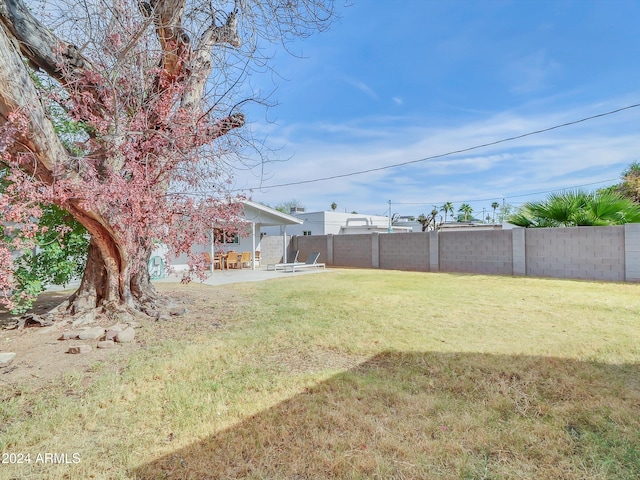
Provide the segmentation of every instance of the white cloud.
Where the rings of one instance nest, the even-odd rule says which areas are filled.
[[[343,77],[343,80],[357,89],[361,91],[361,92],[375,100],[378,100],[379,98],[376,92],[370,86],[363,82],[349,77]]]
[[[518,94],[528,94],[542,89],[547,86],[554,76],[560,73],[562,69],[560,64],[554,60],[549,58],[547,54],[543,49],[512,60],[505,72],[506,77],[512,82],[511,92]]]
[[[637,159],[637,125],[640,118],[640,109],[634,109],[622,113],[492,146],[368,173],[254,192],[254,200],[273,204],[296,197],[311,209],[325,208],[333,201],[349,204],[349,209],[367,213],[379,213],[386,201],[433,204],[448,201],[499,200],[528,193],[545,191],[617,178],[626,165]],[[264,185],[291,183],[358,172],[421,159],[471,147],[545,128],[612,109],[611,103],[571,110],[561,109],[551,113],[525,114],[515,111],[501,112],[484,120],[464,123],[455,128],[441,129],[423,127],[416,121],[398,118],[363,119],[343,124],[289,126],[280,132],[287,145],[282,154],[283,159],[296,152],[288,162],[268,164],[266,169],[272,176]],[[324,133],[323,140],[306,141],[305,129],[317,131],[320,127]],[[410,214],[423,207],[408,207],[403,213]],[[255,178],[244,182],[254,183]]]

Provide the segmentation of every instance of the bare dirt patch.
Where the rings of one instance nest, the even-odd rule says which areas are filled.
[[[157,284],[157,290],[187,308],[186,314],[171,317],[167,320],[156,321],[150,318],[135,318],[134,323],[136,334],[134,342],[118,344],[113,349],[97,349],[97,340],[58,340],[65,331],[79,330],[66,322],[58,322],[46,327],[32,326],[21,329],[9,329],[3,328],[15,322],[15,317],[4,311],[0,312],[0,353],[12,352],[16,354],[15,359],[7,366],[0,368],[0,384],[28,385],[35,388],[74,372],[82,372],[86,381],[90,381],[93,372],[109,368],[118,369],[132,353],[167,339],[181,339],[209,333],[213,330],[224,327],[229,318],[243,301],[238,294],[224,287],[215,287],[194,283],[189,285],[173,284]],[[42,293],[30,313],[43,314],[64,301],[73,291],[58,291]],[[91,352],[80,354],[67,353],[70,346],[91,345]],[[108,328],[105,322],[98,322],[90,326],[100,325]]]

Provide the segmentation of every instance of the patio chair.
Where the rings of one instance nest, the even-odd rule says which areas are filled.
[[[305,268],[320,268],[325,269],[326,267],[325,263],[317,263],[318,257],[319,259],[320,253],[318,252],[311,252],[305,263],[296,263],[289,265],[285,267],[285,271],[295,272],[297,270]]]
[[[239,266],[239,255],[237,252],[233,251],[229,251],[227,254],[226,263],[226,267],[227,269],[232,268],[238,268]]]
[[[204,260],[205,268],[210,269],[211,269],[212,263],[211,257],[209,253],[207,252],[203,252],[203,255],[202,253]]]
[[[211,259],[211,255],[207,252],[205,252],[204,254],[206,267],[209,268],[213,267],[213,270],[218,269],[222,269],[222,258],[220,254],[214,254],[213,260]]]
[[[239,262],[240,268],[243,268],[246,264],[246,266],[251,267],[251,252],[247,251],[243,251],[241,255]]]
[[[299,252],[297,249],[294,253],[294,254],[293,258],[291,262],[284,263],[268,264],[267,266],[267,270],[275,270],[284,269],[288,266],[291,266],[300,262],[297,262]]]
[[[261,252],[257,250],[255,252],[254,260],[256,264],[256,266],[260,266],[261,254]]]

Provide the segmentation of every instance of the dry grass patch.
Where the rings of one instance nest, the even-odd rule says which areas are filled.
[[[422,353],[389,352],[380,354],[352,370],[337,375],[272,408],[245,419],[241,423],[144,466],[135,472],[142,478],[245,478],[268,479],[313,478],[611,478],[636,478],[640,459],[638,449],[640,423],[637,417],[638,394],[624,387],[624,380],[630,372],[604,365],[566,359],[480,354]]]
[[[144,326],[136,348],[115,364],[101,363],[44,385],[14,384],[0,391],[0,452],[79,452],[82,462],[72,465],[1,465],[0,478],[117,478],[130,479],[283,478],[491,478],[636,479],[640,466],[640,326],[640,286],[532,279],[376,271],[340,270],[273,281],[220,287],[164,286],[189,301],[190,314],[174,323]]]

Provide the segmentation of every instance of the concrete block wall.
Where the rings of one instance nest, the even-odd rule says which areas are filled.
[[[333,265],[364,268],[372,268],[374,265],[372,242],[374,237],[379,237],[375,234],[356,234],[352,235],[333,235]]]
[[[520,276],[526,276],[526,266],[525,229],[520,228],[511,230],[512,234],[512,253],[513,271],[513,275]]]
[[[384,269],[404,270],[413,271],[430,271],[429,250],[429,233],[397,233],[395,234],[384,234],[378,235],[379,249],[379,268]]]
[[[270,235],[266,235],[260,240],[260,244],[261,266],[283,262],[282,261],[283,253],[283,249],[286,244],[286,248],[290,248],[291,237],[287,236],[285,241],[282,236]]]
[[[331,264],[328,253],[328,245],[332,235],[314,235],[310,236],[294,236],[292,240],[289,252],[289,262],[295,250],[299,250],[298,261],[304,263],[312,252],[319,252],[320,256],[318,260],[319,263]]]
[[[475,231],[445,232],[439,234],[439,269],[443,272],[460,272],[484,274],[490,274],[513,275],[513,246],[512,239],[513,235],[511,230],[492,230],[490,231]]]
[[[531,276],[616,281],[625,281],[625,243],[624,226],[612,226],[610,227],[587,227],[527,229],[525,238],[526,260],[526,267],[527,275]]]
[[[624,253],[625,259],[625,280],[629,282],[640,282],[640,224],[626,224],[624,227],[625,249]]]
[[[486,230],[475,231],[392,234],[375,234],[307,236],[292,237],[291,250],[299,249],[303,262],[311,251],[321,251],[320,261],[335,266],[441,272],[459,272],[472,273],[615,281],[640,282],[640,223],[621,226],[605,227],[581,227],[540,229]]]

